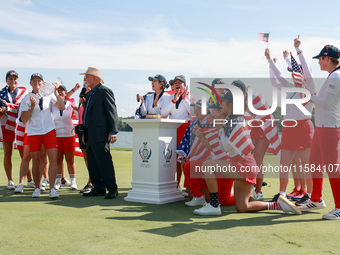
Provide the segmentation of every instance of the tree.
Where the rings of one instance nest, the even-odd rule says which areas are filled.
[[[118,129],[119,131],[123,131],[132,132],[132,128],[125,122],[124,123],[124,119],[134,119],[134,118],[132,115],[131,117],[127,117],[125,118],[119,117]]]

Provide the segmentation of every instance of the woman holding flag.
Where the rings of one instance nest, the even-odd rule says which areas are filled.
[[[299,171],[292,171],[292,173],[294,181],[294,187],[292,192],[286,195],[287,197],[298,201],[295,205],[300,205],[300,203],[304,203],[308,197],[308,193],[306,194],[305,195],[303,191],[308,191],[307,192],[312,189],[312,186],[307,190],[306,180],[307,181],[308,181],[305,175],[305,172]],[[286,51],[283,51],[283,57],[287,64],[287,69],[289,72],[293,72],[291,59],[291,55],[288,50],[284,50]],[[301,162],[300,158],[298,154],[295,154],[295,155],[292,161],[292,167],[296,169],[300,168],[301,166]],[[275,76],[272,71],[269,67],[271,81],[273,86],[275,87],[277,85]],[[273,58],[274,63],[276,64],[277,59]],[[311,178],[309,184],[312,185],[312,184]],[[300,65],[300,66],[302,70],[302,66]]]
[[[214,125],[219,131],[219,141],[221,148],[229,154],[230,160],[208,160],[203,164],[202,169],[205,175],[207,185],[210,195],[210,203],[206,203],[202,208],[194,210],[194,213],[200,215],[220,215],[221,211],[218,198],[218,189],[217,180],[215,174],[217,172],[230,179],[234,179],[234,188],[235,204],[237,212],[245,212],[267,210],[282,210],[286,212],[291,212],[297,214],[302,214],[296,206],[292,204],[285,198],[280,196],[277,202],[269,202],[255,201],[249,202],[258,171],[258,167],[254,158],[250,152],[255,148],[251,141],[250,132],[247,127],[243,127],[244,117],[233,115],[233,95],[229,92],[221,96],[222,108],[221,110],[224,115],[227,116],[225,125]],[[225,171],[204,171],[212,167],[223,169],[228,169]]]
[[[280,163],[283,168],[290,168],[292,164],[293,159],[296,153],[300,157],[303,168],[298,167],[299,174],[303,175],[305,172],[304,168],[308,165],[312,138],[314,131],[314,127],[310,117],[306,115],[294,104],[287,104],[287,114],[284,116],[285,122],[288,125],[288,120],[292,120],[289,126],[285,126],[282,130],[281,147],[281,156]],[[312,74],[302,53],[299,49],[300,42],[299,37],[294,40],[294,45],[297,51],[302,67],[301,69],[292,55],[291,58],[293,83],[289,82],[283,75],[278,68],[275,63],[271,58],[269,49],[265,49],[265,55],[270,65],[271,82],[273,86],[281,90],[282,87],[288,87],[307,88],[311,93],[315,93],[315,85]],[[273,197],[272,201],[276,201],[279,196],[281,195],[286,197],[286,191],[289,179],[289,172],[283,170],[280,174],[280,192]],[[310,178],[307,178],[307,190],[302,190],[299,192],[300,198],[304,197],[304,201],[308,200],[307,193],[311,194],[312,186]],[[292,99],[299,99],[305,97],[305,95],[297,92],[287,93],[287,98]],[[311,102],[307,102],[304,106],[311,113],[313,106]]]
[[[214,104],[209,106],[211,112],[206,115],[201,115],[201,100],[198,100],[194,105],[194,113],[196,117],[196,120],[192,121],[186,131],[185,136],[176,151],[180,155],[182,155],[182,163],[185,175],[184,187],[186,187],[191,201],[186,202],[185,205],[190,206],[201,206],[210,201],[210,199],[203,173],[199,173],[195,172],[195,167],[203,164],[205,160],[212,159],[225,159],[229,158],[227,154],[219,149],[215,150],[218,145],[218,131],[210,122],[211,115],[215,118],[221,119],[220,115],[216,116],[220,111],[220,104],[215,106]],[[226,206],[234,204],[234,197],[231,193],[234,181],[226,178],[218,178],[218,187],[219,201],[221,205]],[[208,142],[204,144],[198,136],[202,136],[203,135],[208,138]]]
[[[2,139],[4,154],[4,167],[8,180],[8,184],[7,188],[11,190],[15,189],[14,183],[12,179],[12,162],[11,160],[13,148],[13,142],[15,139],[15,134],[16,120],[18,112],[18,108],[21,101],[27,94],[27,89],[24,87],[18,87],[18,74],[15,70],[11,70],[6,73],[6,81],[7,85],[0,91],[0,100],[1,98],[0,106],[3,110],[0,113],[1,130],[2,134]],[[22,158],[22,151],[19,150],[21,156]]]

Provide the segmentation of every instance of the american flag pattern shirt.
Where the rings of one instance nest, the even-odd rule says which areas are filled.
[[[18,91],[16,97],[13,101],[12,98],[9,94],[8,86],[5,86],[0,92],[0,99],[5,100],[7,103],[7,109],[6,113],[7,115],[8,116],[4,115],[0,118],[7,118],[5,122],[6,127],[4,127],[8,130],[15,131],[16,124],[16,120],[18,113],[18,109],[19,105],[22,100],[28,93],[26,88],[24,87],[17,87]],[[5,121],[1,121],[2,125]]]
[[[229,152],[229,156],[232,157],[239,155],[243,157],[243,158],[251,152],[255,148],[252,141],[250,134],[250,128],[248,128],[248,125],[244,125],[245,121],[244,116],[228,116],[226,119],[227,122],[222,129],[219,130],[219,140],[221,147],[224,151]]]

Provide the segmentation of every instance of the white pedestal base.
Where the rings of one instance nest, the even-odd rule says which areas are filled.
[[[184,200],[184,198],[181,193],[181,191],[177,189],[177,181],[167,183],[151,183],[131,182],[132,188],[133,189],[128,192],[128,196],[124,198],[125,201],[134,202],[138,202],[152,204],[163,204],[177,201]]]

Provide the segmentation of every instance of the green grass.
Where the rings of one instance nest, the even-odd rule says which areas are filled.
[[[21,194],[15,194],[11,191],[6,190],[7,180],[2,165],[0,172],[0,213],[1,217],[0,232],[0,254],[163,254],[339,254],[340,246],[338,235],[340,222],[321,220],[321,215],[333,209],[334,203],[328,180],[325,179],[324,198],[328,206],[324,209],[299,215],[287,215],[277,211],[269,211],[253,213],[236,213],[234,206],[228,207],[222,207],[222,216],[216,217],[205,217],[197,216],[192,213],[193,208],[185,207],[183,201],[162,205],[152,205],[137,203],[125,202],[124,198],[131,187],[132,150],[112,150],[120,196],[116,200],[106,200],[101,197],[83,197],[77,192],[64,188],[59,191],[60,199],[53,201],[48,198],[48,191],[43,192],[39,199],[30,198],[34,189],[27,189]],[[80,189],[85,185],[87,178],[86,168],[81,158],[76,157],[77,171],[77,182]],[[278,178],[266,178],[270,187],[264,187],[263,192],[267,200],[278,192]],[[18,152],[14,150],[13,161],[13,177],[16,185],[18,181],[18,170],[20,162]],[[265,163],[278,164],[278,159],[274,156],[266,155]],[[291,179],[288,190],[292,189],[293,182]],[[0,160],[3,161],[3,152],[0,150]]]

